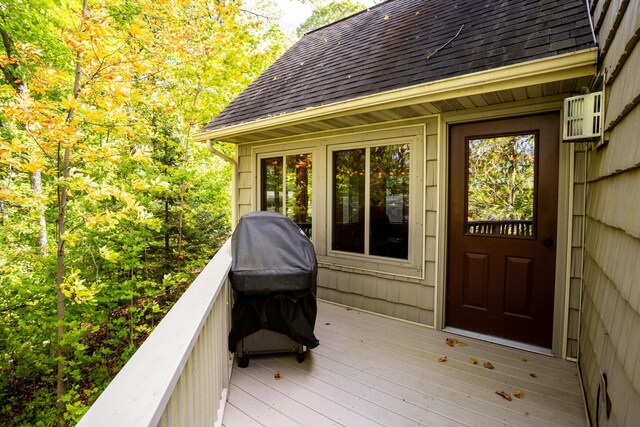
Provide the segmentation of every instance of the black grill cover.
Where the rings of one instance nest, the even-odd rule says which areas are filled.
[[[313,332],[317,310],[315,295],[316,291],[317,263],[313,245],[301,229],[289,218],[280,214],[271,212],[255,212],[242,216],[232,236],[232,264],[229,276],[234,294],[234,304],[232,312],[233,324],[229,336],[229,349],[235,349],[239,340],[261,329],[266,329],[286,334],[295,341],[313,349],[319,343]]]

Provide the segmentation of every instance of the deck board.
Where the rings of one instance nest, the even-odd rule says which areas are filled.
[[[455,335],[319,301],[316,332],[321,346],[307,353],[306,361],[298,365],[293,354],[253,356],[247,369],[234,368],[223,425],[229,427],[249,425],[360,426],[582,426],[586,424],[576,365],[550,357]],[[503,390],[512,395],[515,390],[522,390],[525,398],[508,401],[494,393]],[[467,345],[448,347],[445,342],[446,337],[456,337]],[[492,370],[482,367],[483,361],[489,361],[496,367]],[[477,366],[468,362],[471,356],[480,361]],[[441,363],[436,359],[447,355],[447,362]],[[281,374],[280,381],[273,378],[276,371]]]

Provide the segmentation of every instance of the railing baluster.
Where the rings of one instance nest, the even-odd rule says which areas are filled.
[[[467,227],[469,234],[501,235],[528,236],[532,236],[533,226],[533,222],[529,220],[510,220],[496,221],[488,220],[486,221],[467,221]]]

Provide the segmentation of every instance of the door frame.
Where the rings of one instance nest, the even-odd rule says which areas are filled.
[[[436,275],[436,295],[434,319],[436,329],[441,330],[446,326],[445,321],[447,266],[447,256],[449,177],[449,126],[455,124],[514,117],[550,112],[557,112],[562,118],[562,97],[556,97],[537,103],[529,101],[512,103],[491,108],[480,108],[454,113],[448,113],[440,115],[438,154],[438,215]],[[554,356],[563,359],[567,359],[568,316],[569,312],[570,254],[571,246],[573,206],[573,177],[574,167],[573,144],[564,144],[560,133],[559,138],[558,198],[556,246],[556,261],[552,347],[551,351]],[[496,338],[495,342],[504,343],[502,339]]]

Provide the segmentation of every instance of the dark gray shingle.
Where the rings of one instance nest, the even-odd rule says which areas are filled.
[[[345,100],[527,61],[594,47],[584,0],[389,0],[360,13],[307,34],[273,64],[222,111],[204,130],[211,130]],[[427,59],[430,54],[453,38],[463,24],[464,28],[456,39]]]

